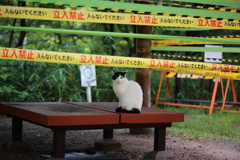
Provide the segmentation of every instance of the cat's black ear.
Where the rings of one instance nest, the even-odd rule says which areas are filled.
[[[124,71],[126,72],[123,72],[124,76],[125,76],[128,71]]]
[[[112,75],[116,74],[115,73],[114,69],[113,71],[112,69]]]

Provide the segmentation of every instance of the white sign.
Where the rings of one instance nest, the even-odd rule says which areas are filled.
[[[204,52],[204,58],[211,58],[222,59],[222,52]],[[204,62],[213,63],[222,63],[222,61],[210,60],[204,60]],[[217,45],[205,45],[205,47],[221,47],[223,46]]]
[[[204,52],[204,57],[207,58],[211,58],[222,59],[222,52]],[[222,63],[222,61],[210,60],[204,60],[204,62],[211,63]],[[223,47],[220,45],[205,45],[205,47]],[[214,78],[213,81],[214,82],[217,80]],[[220,82],[220,79],[218,79],[218,82]]]
[[[81,83],[82,87],[96,86],[96,74],[95,65],[80,65],[81,79]]]

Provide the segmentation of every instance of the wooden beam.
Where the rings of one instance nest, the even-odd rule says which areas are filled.
[[[136,70],[136,81],[139,83],[142,88],[143,92],[143,106],[146,107],[151,107],[151,73],[149,68],[140,68]],[[136,42],[136,47],[137,57],[146,58],[151,58],[151,40],[149,39],[137,39]],[[150,26],[137,26],[137,33],[144,34],[151,34],[152,27]]]
[[[151,107],[151,70],[148,68],[137,68],[136,71],[136,80],[140,85],[143,91],[143,106],[146,107]],[[143,39],[138,38],[137,40],[136,38],[136,49],[137,57],[146,58],[151,58],[151,40],[149,39]],[[131,134],[149,134],[153,133],[153,128],[131,128],[130,131]],[[139,24],[136,28],[136,32],[141,34],[150,35],[152,30],[152,27],[150,26],[139,26]],[[146,4],[150,4],[150,2],[139,2],[137,3]]]

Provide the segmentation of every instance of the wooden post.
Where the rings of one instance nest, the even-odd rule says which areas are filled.
[[[166,145],[166,127],[164,128],[155,128],[154,133],[154,151],[165,151]]]
[[[138,68],[136,71],[136,80],[140,85],[142,87],[143,93],[143,106],[146,107],[151,107],[151,70],[148,68]],[[146,58],[150,58],[151,56],[151,40],[149,39],[137,39],[136,42],[136,47],[137,57]],[[144,34],[151,34],[152,28],[151,26],[137,26],[137,33]],[[138,2],[144,4],[149,4],[149,2]]]
[[[113,129],[104,129],[103,132],[103,139],[113,139]]]
[[[140,68],[136,69],[136,80],[139,84],[141,87],[143,91],[143,107],[151,107],[151,70],[148,68]],[[146,58],[151,58],[151,40],[149,39],[136,39],[136,49],[137,57]],[[131,128],[130,131],[131,134],[149,134],[153,133],[154,129],[152,128]],[[136,28],[136,32],[142,34],[151,34],[152,28],[151,26],[139,26],[139,24]],[[146,4],[150,4],[150,2],[141,1],[137,3]]]
[[[21,118],[15,117],[13,115],[12,120],[12,141],[22,141],[22,127],[23,123]]]
[[[12,117],[12,141],[9,143],[3,145],[3,150],[6,151],[13,153],[23,153],[31,151],[31,147],[26,143],[23,141],[22,140],[22,130],[23,122],[22,118],[17,117],[13,116]]]
[[[174,160],[175,158],[175,156],[169,152],[165,150],[166,146],[166,127],[162,128],[155,128],[154,135],[154,151],[146,153],[143,159],[145,160],[149,159],[154,160],[165,160],[169,159],[170,160]]]
[[[64,159],[65,157],[65,130],[60,130],[56,129],[58,130],[53,130],[53,150],[52,157],[58,159],[58,158],[60,159]]]

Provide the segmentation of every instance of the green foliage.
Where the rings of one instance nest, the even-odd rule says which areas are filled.
[[[239,139],[240,137],[240,130],[239,126],[240,122],[239,116],[238,114],[228,113],[222,113],[219,111],[214,111],[214,114],[210,115],[207,115],[206,112],[208,110],[202,109],[197,109],[185,107],[175,108],[177,107],[171,107],[169,106],[164,108],[164,109],[173,111],[182,112],[185,114],[185,119],[184,123],[173,123],[172,127],[168,129],[170,134],[181,134],[189,136],[190,138],[197,139],[223,139],[221,138]]]
[[[78,65],[56,64],[34,62],[14,61],[4,60],[0,59],[0,101],[9,102],[19,101],[20,102],[68,101],[77,101],[82,102],[86,101],[85,88],[80,86],[80,74]],[[133,39],[127,38],[103,37],[76,35],[70,35],[47,33],[27,32],[25,36],[21,34],[24,32],[3,30],[0,33],[0,47],[15,47],[27,49],[42,50],[64,52],[92,54],[126,56],[132,56],[133,50],[134,50]],[[58,21],[36,20],[26,20],[6,18],[0,20],[0,25],[25,26],[66,29],[85,30],[93,30],[123,32],[133,32],[133,26],[107,24],[85,23]],[[98,85],[92,88],[93,101],[99,102],[102,101],[117,101],[116,96],[108,96],[114,94],[112,90],[111,71],[112,69],[104,67],[97,67],[97,77]],[[83,8],[65,6],[61,6],[46,4],[42,4],[30,2],[23,2],[3,0],[1,4],[13,6],[39,7],[46,8],[54,8],[63,9],[62,8],[87,10]],[[133,72],[129,75],[134,76]]]
[[[84,90],[79,88],[79,76],[75,76],[76,74],[79,75],[76,65],[66,65],[62,66],[59,64],[33,63],[31,62],[7,61],[5,59],[6,67],[1,66],[0,75],[0,93],[1,101],[8,102],[31,102],[54,101],[84,101]],[[1,60],[2,64],[3,64],[4,60]]]

